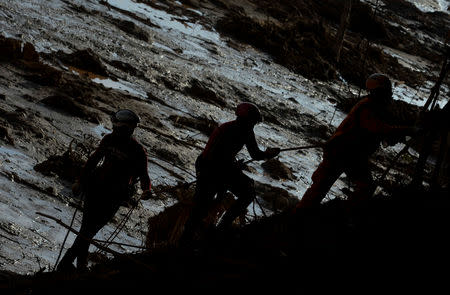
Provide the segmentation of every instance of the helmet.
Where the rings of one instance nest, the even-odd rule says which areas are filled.
[[[366,86],[367,90],[371,91],[377,89],[379,89],[392,90],[392,86],[390,80],[386,75],[378,73],[374,73],[367,78],[366,82]]]
[[[118,111],[113,115],[111,119],[113,123],[121,123],[133,125],[137,125],[140,121],[140,119],[138,115],[132,111],[127,109],[123,109]]]
[[[235,113],[238,118],[238,119],[256,123],[258,123],[262,121],[262,117],[260,112],[257,106],[252,103],[244,102],[245,103],[240,103],[237,107]]]

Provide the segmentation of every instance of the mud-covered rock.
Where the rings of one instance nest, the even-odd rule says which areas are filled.
[[[43,63],[31,61],[27,61],[23,60],[24,61],[20,61],[19,66],[28,73],[23,76],[28,80],[44,86],[57,86],[61,83],[62,79],[62,72],[58,70],[53,67]]]
[[[220,107],[224,107],[227,105],[224,99],[222,98],[213,90],[203,82],[195,78],[190,81],[190,86],[184,89],[184,93],[201,100],[206,102]]]
[[[149,80],[148,79],[145,74],[145,73],[137,69],[137,68],[126,62],[118,60],[112,60],[107,62],[109,63],[109,64],[118,69],[124,72],[137,77],[141,78],[145,80]]]
[[[25,44],[20,40],[0,36],[0,61],[11,62],[17,65],[26,72],[24,76],[29,80],[41,85],[50,86],[58,85],[61,79],[61,72],[51,66],[41,62],[40,57],[32,43],[26,42]]]
[[[173,121],[175,126],[186,127],[192,128],[197,130],[208,136],[209,136],[218,125],[216,121],[206,118],[182,117],[184,116],[182,116],[173,115],[168,118]]]
[[[54,109],[68,114],[74,116],[85,119],[91,122],[98,124],[99,122],[98,116],[94,113],[88,110],[82,105],[78,102],[71,98],[65,95],[53,95],[45,98],[40,101],[41,103]]]
[[[11,38],[7,38],[2,36],[0,36],[0,60],[9,62],[16,59],[21,58],[22,54],[22,49],[21,51],[22,44],[23,43],[19,40]]]
[[[261,165],[266,173],[272,178],[278,180],[295,180],[296,178],[292,170],[278,159],[273,158],[266,161],[261,164]]]
[[[35,123],[34,119],[34,115],[27,112],[26,110],[19,108],[13,111],[6,111],[0,108],[0,124],[5,128],[7,128],[10,137],[10,141],[13,142],[12,130],[21,132],[26,134],[23,135],[30,133],[39,139],[44,137],[43,131]],[[8,129],[11,128],[11,130]]]
[[[255,182],[255,190],[258,197],[264,200],[264,206],[273,211],[283,211],[288,209],[295,205],[299,201],[296,197],[292,195],[285,189],[258,182]]]
[[[267,52],[273,56],[277,62],[296,72],[311,78],[317,78],[327,80],[335,77],[335,71],[333,67],[327,59],[323,57],[327,55],[327,47],[332,47],[333,41],[326,32],[326,28],[320,23],[314,21],[299,19],[294,22],[284,23],[282,26],[271,22],[261,22],[245,15],[238,13],[231,13],[219,21],[217,26],[218,30],[239,40],[253,45]]]
[[[30,43],[28,42],[24,44],[23,49],[23,59],[27,61],[38,62],[39,60],[39,55],[36,51],[34,46]]]
[[[432,42],[428,45],[421,45],[414,36],[389,23],[380,10],[374,12],[373,7],[360,1],[354,1],[352,6],[349,27],[346,33],[340,59],[346,62],[337,62],[335,49],[336,41],[335,32],[338,28],[344,7],[335,1],[312,1],[308,0],[294,1],[259,1],[254,3],[260,11],[274,18],[262,19],[246,13],[245,9],[229,9],[228,14],[217,22],[216,28],[221,32],[258,48],[273,56],[276,62],[310,79],[330,80],[336,78],[338,73],[348,81],[360,86],[364,86],[365,76],[372,72],[383,72],[412,86],[422,83],[426,78],[428,74],[414,71],[400,64],[396,58],[384,53],[379,47],[372,46],[375,42],[407,52],[421,52],[421,56],[434,60],[444,51],[438,48],[442,45]],[[397,16],[387,15],[398,23],[406,20],[399,20]],[[443,35],[436,38],[443,39]]]
[[[65,180],[72,182],[74,181],[79,177],[84,164],[85,163],[83,159],[79,158],[76,154],[69,151],[67,151],[61,155],[55,155],[51,156],[46,160],[34,166],[34,170],[35,170],[47,176],[51,176],[56,175]]]
[[[184,165],[184,163],[181,159],[179,154],[175,151],[162,147],[159,147],[153,146],[150,152],[155,154],[162,159],[168,161],[169,163],[173,163],[176,165]]]
[[[150,41],[150,37],[147,31],[137,26],[134,22],[126,20],[119,20],[115,19],[113,23],[120,29],[125,32],[135,37],[140,40],[147,42]]]
[[[10,137],[8,129],[6,127],[0,126],[0,140],[3,140],[12,145],[14,145],[14,142],[12,138]]]
[[[68,54],[62,51],[58,51],[55,55],[64,63],[68,65],[72,66],[76,68],[91,72],[92,73],[103,76],[109,76],[106,68],[102,62],[101,58],[91,49],[87,48],[88,49],[78,50],[72,53]]]

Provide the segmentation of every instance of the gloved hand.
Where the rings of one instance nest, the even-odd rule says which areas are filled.
[[[265,152],[266,158],[268,158],[268,159],[276,157],[280,152],[280,148],[267,148]]]
[[[75,184],[74,182],[71,188],[72,189],[72,193],[76,196],[78,196],[81,192],[82,191],[80,182],[77,180],[76,182],[75,180]]]
[[[148,200],[152,198],[153,198],[153,194],[152,194],[151,190],[145,190],[147,191],[143,191],[143,193],[141,195],[141,200]]]
[[[244,163],[244,159],[241,159],[236,162],[237,167],[241,170],[245,169],[247,165]]]

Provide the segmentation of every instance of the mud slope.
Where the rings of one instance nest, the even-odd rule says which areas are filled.
[[[154,277],[155,284],[192,281],[207,285],[234,283],[233,278],[255,282],[260,278],[269,279],[275,270],[303,265],[302,258],[285,257],[284,239],[251,244],[248,237],[254,235],[257,242],[265,236],[260,232],[271,231],[270,225],[255,225],[255,231],[246,232],[245,225],[287,210],[300,199],[310,183],[311,175],[321,159],[321,148],[286,152],[270,163],[251,162],[245,172],[256,181],[257,200],[249,206],[243,231],[238,236],[211,246],[211,255],[198,258],[194,254],[161,249],[129,256],[143,261],[154,270],[117,260],[108,262],[112,256],[91,246],[91,266],[105,269],[93,273],[54,278],[52,271],[67,230],[36,212],[44,213],[69,224],[74,211],[82,208],[79,200],[71,194],[70,187],[81,166],[103,136],[111,131],[110,115],[120,108],[132,109],[143,119],[134,136],[147,150],[155,199],[140,202],[132,212],[133,202],[124,204],[114,218],[95,238],[105,241],[130,212],[130,217],[110,249],[123,254],[135,253],[137,247],[145,247],[149,231],[148,220],[184,199],[177,189],[195,180],[194,162],[214,127],[234,118],[234,107],[241,101],[255,102],[262,112],[265,121],[254,128],[261,149],[274,146],[285,148],[308,145],[327,139],[352,105],[366,92],[360,87],[365,76],[374,71],[383,71],[392,76],[395,83],[393,117],[396,123],[412,124],[429,95],[441,66],[445,37],[440,28],[449,26],[448,12],[424,12],[404,1],[380,1],[376,14],[371,1],[356,1],[347,32],[340,62],[336,62],[333,46],[342,10],[331,1],[285,0],[274,3],[267,1],[213,0],[156,1],[104,0],[0,1],[0,211],[0,263],[3,288],[22,274],[20,285],[31,283],[45,286],[49,280],[82,288],[97,280],[99,288],[115,282],[127,284],[131,277]],[[417,154],[411,149],[379,186],[377,193],[382,197],[390,195],[395,185],[408,183]],[[380,150],[371,161],[375,178],[380,176],[404,144],[400,143]],[[343,175],[331,189],[326,200],[344,200],[351,188]],[[326,233],[313,244],[326,252],[331,228],[325,228]],[[442,85],[439,106],[448,101],[449,78]],[[79,228],[81,213],[77,210],[74,227]],[[213,270],[210,281],[203,277],[210,266]],[[246,160],[250,157],[244,149],[237,157]],[[297,280],[295,271],[282,282]],[[69,235],[65,248],[73,242],[75,236]],[[292,247],[308,247],[296,240]],[[334,251],[341,251],[343,247],[332,243]],[[307,274],[311,261],[299,275]],[[220,252],[228,249],[237,249],[236,253]],[[339,230],[348,231],[348,221]],[[360,235],[352,232],[352,239],[359,239]],[[343,259],[338,254],[331,259]],[[238,267],[243,273],[233,273]]]

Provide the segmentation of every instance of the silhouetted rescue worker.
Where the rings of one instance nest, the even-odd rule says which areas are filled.
[[[237,117],[235,120],[222,124],[215,129],[211,135],[204,149],[195,162],[197,178],[196,190],[194,198],[194,206],[190,216],[185,226],[185,230],[181,240],[184,241],[191,239],[193,234],[202,224],[203,220],[208,214],[208,209],[214,200],[216,194],[229,190],[238,198],[229,209],[224,214],[218,226],[219,230],[228,228],[236,218],[245,212],[248,206],[255,198],[254,183],[252,179],[245,175],[242,171],[243,165],[235,159],[236,155],[245,145],[251,157],[256,160],[269,159],[279,155],[280,148],[269,148],[263,152],[258,147],[253,129],[256,124],[263,121],[259,110],[254,104],[245,102],[238,105],[235,112]]]
[[[122,203],[130,198],[130,186],[139,180],[142,191],[141,199],[149,199],[151,184],[147,169],[147,156],[143,146],[132,137],[133,132],[140,120],[134,112],[125,109],[117,112],[112,116],[113,132],[103,137],[95,152],[89,158],[83,168],[80,179],[71,187],[76,195],[83,189],[85,196],[83,218],[79,233],[72,246],[61,260],[58,266],[58,270],[69,270],[73,268],[72,262],[77,258],[77,269],[85,269],[87,265],[87,259],[90,242],[85,239],[92,239],[96,234],[115,214]]]
[[[369,91],[369,95],[362,99],[355,105],[324,146],[323,157],[322,161],[312,176],[313,183],[305,193],[295,209],[317,207],[326,195],[331,187],[343,172],[357,185],[350,199],[352,207],[372,194],[374,188],[368,165],[369,156],[375,152],[383,140],[391,143],[398,142],[403,136],[411,134],[415,129],[410,127],[389,125],[386,121],[387,108],[392,100],[392,91],[391,80],[385,75],[376,73],[369,76],[366,82],[366,87]]]

